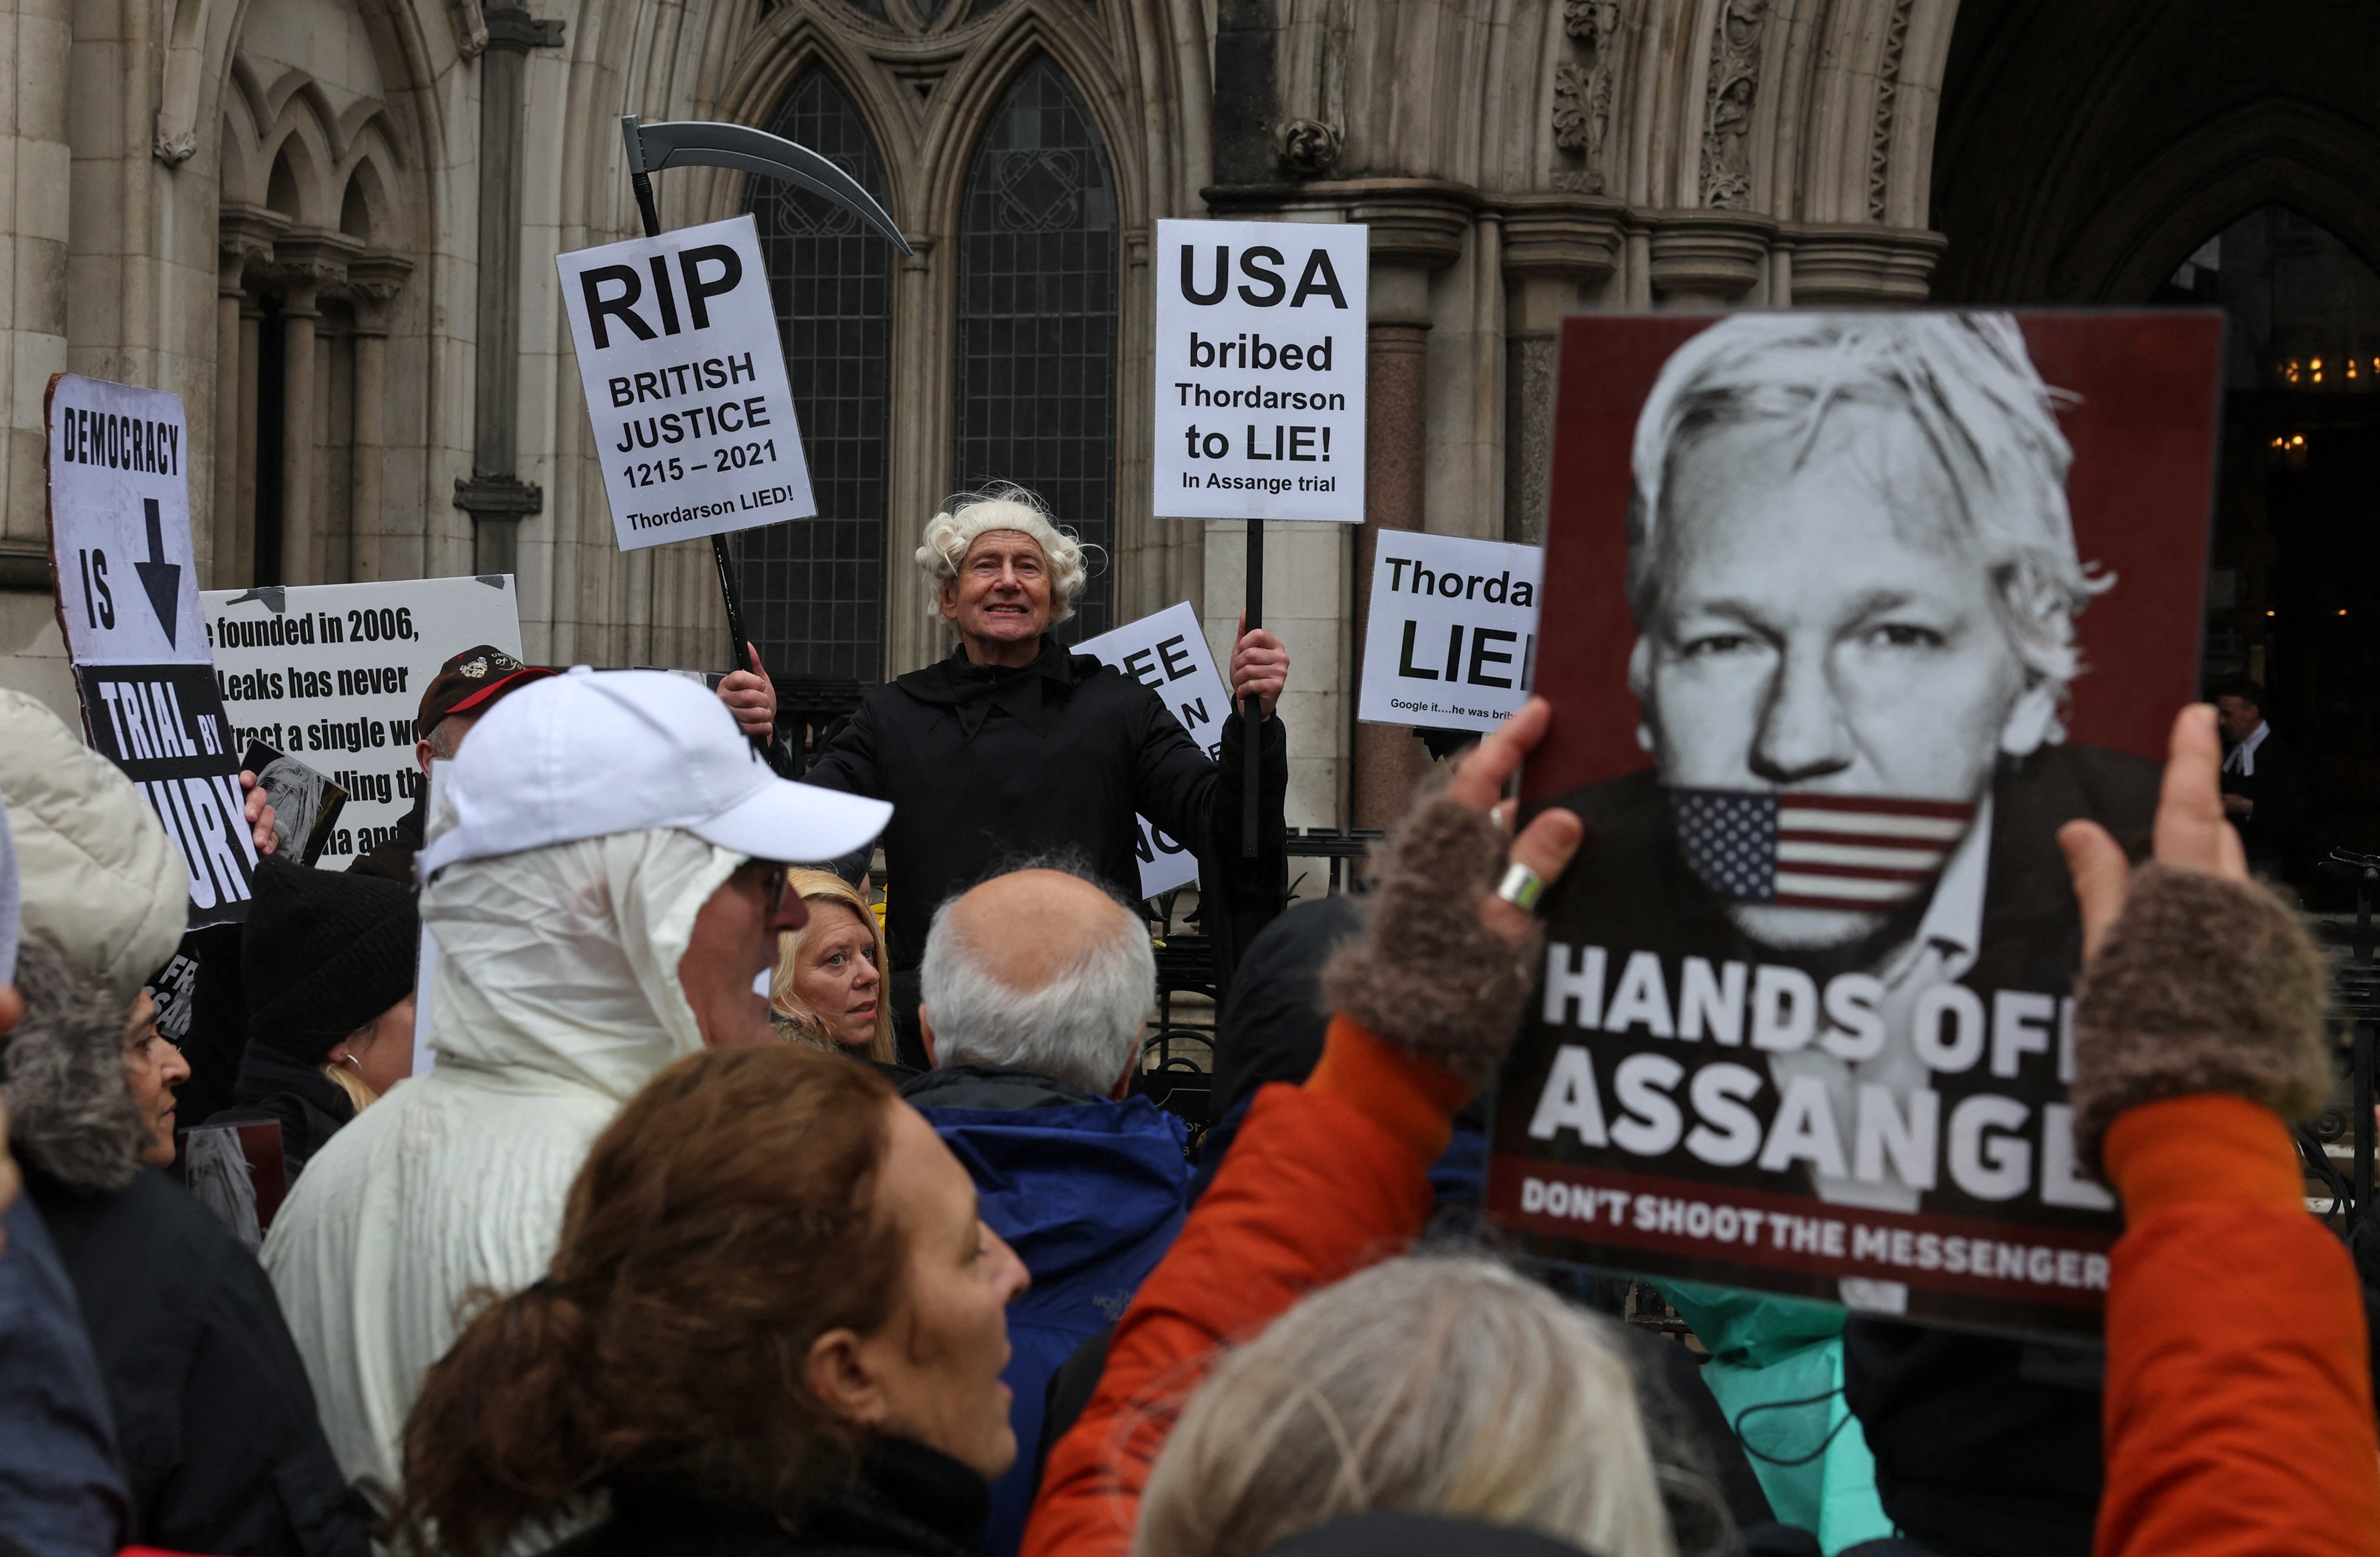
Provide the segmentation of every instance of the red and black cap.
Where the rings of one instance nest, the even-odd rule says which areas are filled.
[[[552,669],[528,665],[492,644],[470,648],[445,662],[423,695],[417,722],[417,738],[426,738],[432,728],[452,713],[481,713],[512,690],[530,682],[558,674]]]

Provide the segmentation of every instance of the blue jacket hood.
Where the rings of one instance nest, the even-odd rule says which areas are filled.
[[[984,1220],[1016,1251],[1033,1275],[1034,1286],[1011,1308],[1012,1325],[1029,1317],[1081,1325],[1085,1336],[1117,1318],[1133,1290],[1171,1241],[1184,1214],[1191,1167],[1184,1159],[1185,1126],[1144,1098],[1018,1109],[924,1108],[921,1112],[968,1170],[981,1197]],[[1062,1311],[1087,1305],[1097,1317]]]
[[[1012,1356],[1002,1377],[1014,1392],[1010,1416],[1019,1446],[1019,1462],[994,1484],[991,1514],[983,1536],[986,1557],[1013,1557],[1018,1549],[1032,1493],[1034,1447],[1039,1439],[1049,1379],[1081,1344],[1119,1319],[1139,1285],[1170,1247],[1184,1221],[1192,1170],[1184,1157],[1185,1125],[1143,1098],[1047,1102],[1005,1108],[921,1107],[920,1111],[967,1169],[980,1194],[983,1220],[1014,1247],[1031,1273],[1032,1284],[1007,1310]]]

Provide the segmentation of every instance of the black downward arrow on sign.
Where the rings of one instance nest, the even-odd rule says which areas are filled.
[[[149,557],[133,564],[170,646],[176,643],[180,566],[164,561],[161,515],[157,499],[143,499]]]

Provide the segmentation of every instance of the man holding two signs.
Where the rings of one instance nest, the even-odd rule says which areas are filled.
[[[1075,654],[1049,632],[1069,618],[1087,575],[1081,547],[1022,489],[1008,487],[960,501],[929,521],[915,558],[931,587],[930,606],[955,627],[961,643],[951,657],[876,689],[808,776],[808,782],[893,802],[893,818],[883,840],[892,878],[887,925],[894,969],[892,999],[906,1063],[916,1063],[917,970],[935,908],[960,889],[1024,858],[1072,853],[1101,881],[1119,886],[1137,881],[1135,812],[1196,852],[1210,893],[1220,884],[1226,899],[1205,918],[1227,969],[1239,911],[1259,922],[1280,894],[1287,752],[1275,704],[1287,678],[1289,655],[1277,638],[1261,630],[1244,633],[1233,649],[1230,679],[1235,700],[1260,699],[1264,819],[1259,858],[1243,859],[1240,806],[1247,742],[1242,712],[1225,724],[1220,763],[1208,759],[1153,690],[1092,657]]]

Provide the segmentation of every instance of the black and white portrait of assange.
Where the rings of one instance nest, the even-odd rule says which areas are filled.
[[[1637,633],[1627,674],[1651,767],[1560,797],[1587,821],[1589,845],[1549,910],[1549,937],[1570,950],[1605,949],[1601,1030],[1713,1040],[1667,1051],[1690,1066],[1718,1058],[1766,1066],[1771,1084],[1747,1101],[1768,1125],[1797,1077],[1825,1089],[1841,1150],[1802,1153],[1793,1165],[1827,1199],[1893,1210],[1953,1209],[1974,1198],[1949,1181],[1909,1183],[1889,1154],[1863,1151],[1854,1138],[1861,1088],[1882,1086],[1906,1109],[1927,1088],[1946,1125],[1960,1097],[1982,1089],[2039,1101],[2062,1097],[2056,1013],[2080,959],[2080,925],[2055,831],[2072,817],[2100,819],[2119,839],[2146,833],[2158,770],[2139,758],[2068,740],[2068,692],[2087,669],[2085,608],[2119,582],[2079,556],[2065,486],[2072,454],[2013,319],[1990,313],[1736,314],[1689,339],[1664,365],[1635,427],[1625,589]],[[1996,1040],[1990,1016],[2008,991],[2017,1036]],[[2028,1172],[2023,1199],[2067,1177]],[[2057,1154],[2033,1107],[2032,1148]],[[1658,991],[1642,952],[1658,955]]]
[[[321,773],[294,758],[280,755],[269,762],[258,774],[258,781],[273,810],[277,850],[291,859],[298,858],[311,839],[326,798],[328,782]]]

